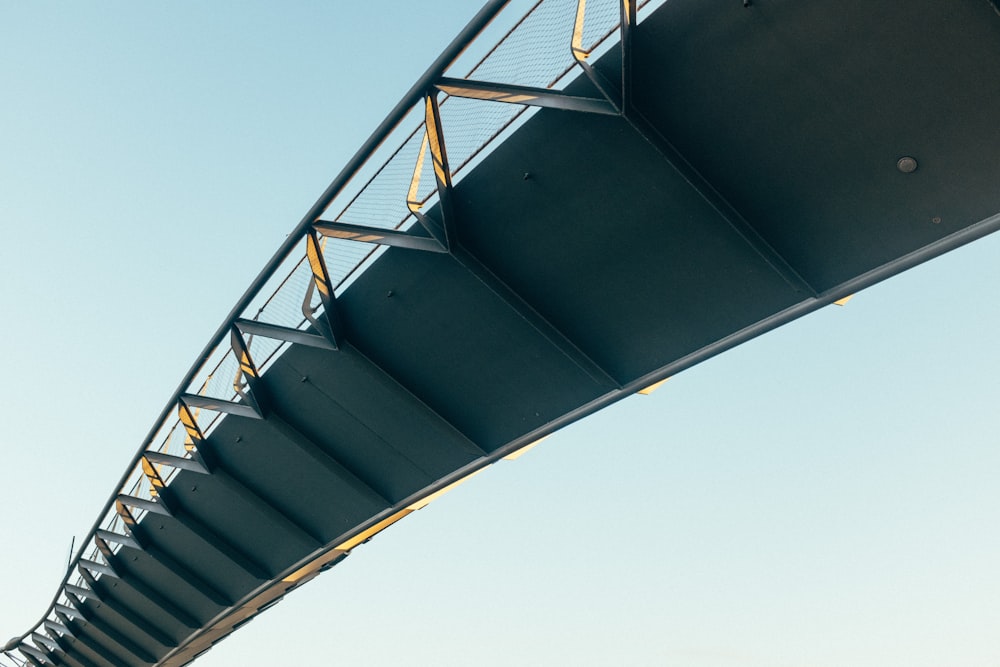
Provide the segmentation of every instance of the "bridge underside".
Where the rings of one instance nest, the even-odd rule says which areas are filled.
[[[633,112],[624,117],[541,109],[453,187],[449,254],[392,247],[337,299],[346,342],[339,351],[292,344],[254,388],[265,419],[229,415],[200,447],[209,470],[181,470],[160,493],[164,512],[149,512],[131,529],[135,540],[107,556],[112,568],[91,576],[94,599],[81,599],[76,619],[67,612],[47,659],[75,667],[185,663],[269,603],[338,560],[359,542],[418,506],[418,499],[590,412],[736,344],[996,228],[1000,209],[1000,17],[986,0],[845,0],[838,3],[756,0],[749,9],[734,1],[670,0],[635,29],[632,62]],[[610,81],[620,81],[619,53],[613,50],[594,66]],[[570,87],[579,95],[594,95],[591,81],[582,77]],[[903,157],[914,157],[917,168],[907,174],[896,165]]]

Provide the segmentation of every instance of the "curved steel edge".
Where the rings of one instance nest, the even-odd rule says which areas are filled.
[[[54,607],[91,539],[112,507],[119,489],[126,484],[136,466],[200,368],[231,330],[234,323],[329,205],[434,83],[441,78],[448,68],[507,5],[510,0],[489,0],[452,41],[391,111],[342,169],[285,240],[225,318],[177,387],[114,488],[115,489],[82,542],[80,548],[69,563],[66,574],[46,611],[36,624],[21,636],[12,638],[4,647],[3,652],[7,653],[14,649],[42,624]]]
[[[274,582],[263,584],[211,621],[203,630],[195,632],[185,644],[190,646],[216,629],[234,621],[237,627],[265,609],[270,604],[327,569],[324,562],[332,561],[331,566],[346,557],[353,548],[338,552],[337,547],[372,529],[388,519],[564,427],[656,383],[765,333],[934,258],[1000,230],[1000,214],[988,218],[844,283],[815,297],[810,297],[753,325],[749,326],[618,389],[613,390],[569,413],[507,444],[490,454],[474,461],[386,509],[282,572]],[[272,591],[294,574],[313,567],[311,571],[276,595]],[[170,663],[171,659],[184,651],[178,647],[157,664],[165,666],[184,665],[189,661]],[[249,617],[233,618],[241,611],[253,606],[255,599],[264,601],[264,608],[255,608]],[[230,630],[217,637],[216,641],[229,634]],[[202,653],[210,648],[209,644],[201,648]]]

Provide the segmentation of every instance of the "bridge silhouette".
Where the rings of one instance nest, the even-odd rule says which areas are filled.
[[[544,0],[523,16],[507,16],[505,2],[489,2],[412,88],[313,206],[225,319],[156,421],[94,524],[40,622],[3,647],[12,661],[71,666],[184,665],[290,592],[340,562],[357,546],[465,479],[565,425],[730,348],[1000,227],[1000,136],[994,125],[1000,106],[1000,67],[989,57],[1000,43],[1000,19],[987,1],[897,3],[881,0],[822,3],[673,1],[646,5]],[[484,46],[477,36],[509,25],[499,41]]]

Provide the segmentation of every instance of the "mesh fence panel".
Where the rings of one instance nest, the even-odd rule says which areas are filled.
[[[262,336],[250,336],[248,339],[248,345],[252,359],[257,366],[260,373],[263,373],[274,359],[276,354],[282,349],[285,343],[282,341]]]
[[[361,191],[335,218],[339,221],[390,229],[396,228],[409,214],[406,204],[408,193],[421,150],[424,134],[421,125],[408,136],[399,148],[368,182]],[[433,178],[429,182],[433,187]]]
[[[359,171],[354,186],[349,186],[329,205],[329,211],[339,211],[334,220],[386,229],[407,229],[417,222],[407,206],[408,200],[421,202],[425,211],[437,200],[432,158],[425,142],[422,104],[415,107],[399,127],[415,127],[394,150],[388,140]],[[486,54],[468,70],[467,78],[505,84],[550,88],[565,82],[574,65],[571,49],[578,6],[577,0],[538,0],[491,49],[481,51],[476,43],[469,52]],[[452,175],[471,163],[497,137],[524,120],[532,111],[519,105],[443,96],[439,108]],[[302,330],[308,324],[301,307],[306,299],[317,314],[321,309],[318,293],[309,290],[313,275],[305,258],[304,244],[288,258],[245,309],[242,317]],[[381,251],[379,246],[333,238],[322,239],[325,260],[333,285],[341,292]],[[188,392],[228,400],[237,396],[233,386],[239,366],[227,339],[222,341],[188,387]],[[586,0],[580,47],[585,51],[599,53],[613,45],[620,18],[619,0]],[[169,418],[153,441],[153,449],[176,456],[186,456],[186,433],[174,416]],[[253,359],[262,372],[288,344],[262,336],[250,336],[248,342]],[[149,481],[139,467],[132,472],[122,491],[141,498],[152,498]],[[223,416],[218,412],[194,409],[195,420],[206,436]],[[112,510],[102,523],[108,530],[125,531],[119,516]],[[667,0],[649,0],[638,3],[642,14],[647,14]],[[103,561],[95,546],[87,554],[92,560]],[[134,517],[140,521],[147,511],[132,507]],[[168,481],[175,471],[168,467],[160,475]]]
[[[471,70],[466,78],[482,80],[498,83],[545,87],[558,78],[572,62],[570,49],[577,6],[576,0],[546,0],[535,5],[529,12],[482,61]]]
[[[593,51],[597,45],[617,29],[620,23],[621,12],[618,0],[587,0],[583,23],[582,48],[589,53]]]

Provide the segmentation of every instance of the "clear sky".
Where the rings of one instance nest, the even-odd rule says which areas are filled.
[[[198,660],[199,667],[333,663],[376,665],[683,665],[693,667],[768,666],[996,665],[1000,659],[1000,517],[998,423],[1000,237],[991,237],[861,293],[844,308],[830,307],[680,374],[650,397],[633,397],[561,432],[516,462],[503,462],[359,548],[348,560],[291,596]],[[468,0],[381,3],[0,2],[0,345],[3,351],[0,572],[0,641],[24,631],[42,615],[62,576],[73,536],[82,537],[163,405],[225,313],[354,150],[479,7]]]

